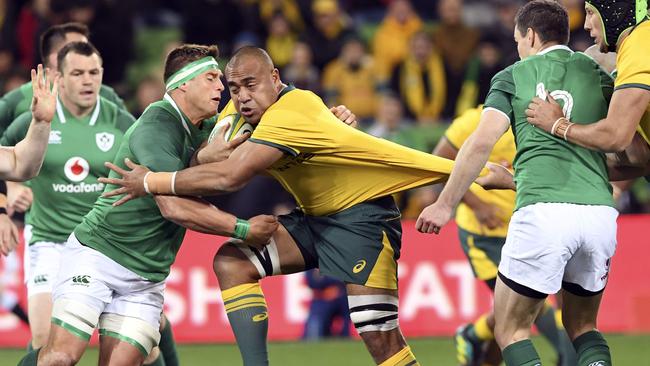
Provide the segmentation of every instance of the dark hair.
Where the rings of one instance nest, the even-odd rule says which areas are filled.
[[[86,25],[79,23],[66,23],[60,25],[52,26],[43,33],[40,38],[40,55],[43,63],[47,63],[47,58],[57,44],[64,41],[67,34],[72,33],[77,33],[89,38],[89,30]]]
[[[65,56],[70,53],[74,53],[79,54],[85,56],[90,56],[96,54],[101,58],[99,52],[91,43],[85,42],[72,42],[67,44],[59,51],[57,55],[58,69],[61,73],[63,70]]]
[[[167,82],[170,77],[186,65],[205,57],[211,56],[216,59],[219,55],[219,51],[216,45],[207,46],[194,44],[184,44],[172,50],[168,55],[165,62],[164,73],[164,81]]]
[[[564,45],[568,44],[569,38],[569,23],[568,14],[565,8],[555,0],[534,0],[529,2],[520,8],[515,18],[516,27],[521,35],[525,35],[528,29],[530,28],[537,32],[542,42],[557,42]]]

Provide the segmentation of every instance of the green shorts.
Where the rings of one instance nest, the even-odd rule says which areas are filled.
[[[279,216],[279,221],[288,231],[300,248],[306,265],[306,269],[319,268],[321,273],[344,282],[375,288],[390,289],[397,289],[397,261],[400,255],[401,241],[401,215],[392,197],[383,197],[372,201],[361,203],[338,213],[327,216],[309,216],[296,209],[291,214]]]
[[[500,261],[502,248],[505,243],[505,237],[489,237],[476,234],[466,231],[459,227],[458,230],[462,248],[470,263],[475,276],[481,280],[488,281],[497,278],[498,266]]]

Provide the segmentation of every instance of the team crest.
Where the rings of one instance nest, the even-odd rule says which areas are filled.
[[[97,133],[96,136],[96,143],[99,149],[104,152],[108,152],[112,147],[114,143],[115,138],[114,134],[103,132],[101,133]]]

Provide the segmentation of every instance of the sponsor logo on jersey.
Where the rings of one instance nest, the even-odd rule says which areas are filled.
[[[115,139],[115,135],[107,132],[96,133],[96,143],[99,149],[104,152],[108,152],[112,147],[114,143]]]
[[[89,175],[89,162],[85,159],[79,156],[68,159],[64,166],[64,172],[67,179],[75,183],[52,183],[52,188],[54,192],[69,193],[83,193],[102,192],[105,186],[103,183],[89,183],[81,182]]]
[[[62,142],[61,131],[57,130],[52,130],[50,131],[49,140],[48,144],[61,144]]]
[[[52,184],[52,188],[54,192],[69,193],[82,193],[103,192],[105,185],[102,183],[91,183],[89,184],[83,182],[79,184]]]
[[[78,276],[73,276],[72,279],[73,285],[80,285],[88,287],[88,284],[89,286],[91,276],[87,275],[76,275]]]
[[[355,273],[355,274],[360,272],[364,269],[366,265],[366,261],[364,260],[359,260],[353,268],[353,273]]]
[[[75,182],[80,182],[84,180],[88,176],[89,172],[89,163],[84,158],[76,156],[78,157],[72,157],[65,163],[64,167],[64,171],[65,175],[70,181]]]

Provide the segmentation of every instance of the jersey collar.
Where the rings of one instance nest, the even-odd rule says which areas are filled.
[[[169,94],[165,93],[164,98],[164,100],[168,102],[174,109],[178,114],[181,120],[182,124],[183,127],[190,137],[192,135],[187,121],[184,115],[173,99]]]
[[[565,50],[570,52],[571,53],[575,52],[571,50],[568,46],[564,45],[556,45],[544,49],[538,52],[536,55],[542,55],[548,53],[552,51],[559,50]]]
[[[99,116],[100,110],[101,108],[100,97],[98,94],[97,98],[96,105],[92,113],[89,121],[89,125],[94,126]],[[56,105],[56,110],[60,123],[66,123],[67,119],[66,119],[63,106],[58,97],[57,96]]]

